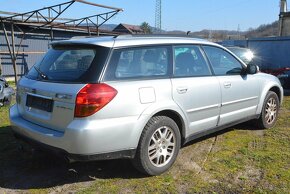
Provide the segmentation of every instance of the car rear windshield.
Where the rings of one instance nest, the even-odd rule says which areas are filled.
[[[57,45],[50,49],[45,55],[42,60],[35,64],[30,70],[27,75],[28,78],[51,82],[74,82],[78,83],[91,82],[96,82],[104,65],[108,55],[110,49],[106,48],[97,46],[93,47],[91,46],[75,45]]]

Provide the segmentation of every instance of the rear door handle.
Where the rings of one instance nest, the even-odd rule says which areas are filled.
[[[233,85],[229,82],[225,82],[224,85],[225,88],[229,88]]]
[[[187,92],[188,90],[188,88],[186,87],[179,87],[178,86],[177,91],[179,94],[183,94]]]

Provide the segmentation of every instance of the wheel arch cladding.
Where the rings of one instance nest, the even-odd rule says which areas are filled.
[[[260,115],[263,107],[264,101],[266,97],[268,92],[271,91],[276,93],[280,102],[279,106],[280,105],[281,105],[283,99],[283,95],[281,90],[278,85],[274,84],[271,82],[266,85],[268,86],[263,87],[263,91],[262,89],[260,99],[256,113],[258,115]]]
[[[175,111],[171,110],[164,110],[162,111],[161,111],[152,116],[152,117],[157,116],[166,116],[172,119],[177,125],[179,129],[182,140],[181,144],[185,139],[185,124],[180,114]]]
[[[279,87],[275,86],[272,87],[268,90],[271,91],[272,91],[276,93],[278,97],[280,102],[278,103],[281,103],[281,99],[282,101],[281,96],[282,95],[280,90]]]

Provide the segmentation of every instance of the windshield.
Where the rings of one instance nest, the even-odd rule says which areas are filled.
[[[32,67],[27,75],[28,78],[33,79],[37,79],[45,81],[71,82],[85,82],[94,81],[92,77],[96,78],[97,71],[100,70],[101,67],[96,68],[96,66],[103,66],[107,56],[107,51],[108,49],[100,47],[94,48],[90,47],[86,48],[61,46],[63,47],[58,46],[49,50],[40,62],[36,63],[33,69]]]

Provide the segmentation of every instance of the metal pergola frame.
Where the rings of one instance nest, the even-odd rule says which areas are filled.
[[[40,29],[50,29],[50,36],[53,41],[53,29],[59,28],[73,30],[87,30],[89,37],[91,34],[91,30],[95,31],[99,36],[99,27],[102,25],[114,16],[124,9],[103,5],[102,5],[83,0],[72,0],[70,1],[51,6],[39,9],[24,13],[19,14],[15,14],[11,16],[7,17],[0,17],[0,21],[5,37],[6,42],[13,66],[14,73],[15,83],[17,83],[17,67],[16,60],[24,38],[26,34],[34,31]],[[76,2],[92,6],[104,8],[111,10],[107,12],[77,19],[61,18],[59,17],[71,6]],[[15,26],[22,34],[21,39],[17,49],[15,45]],[[29,25],[33,28],[28,31],[23,30],[19,27],[23,25]],[[11,44],[10,42],[7,30],[7,26],[10,26]]]

